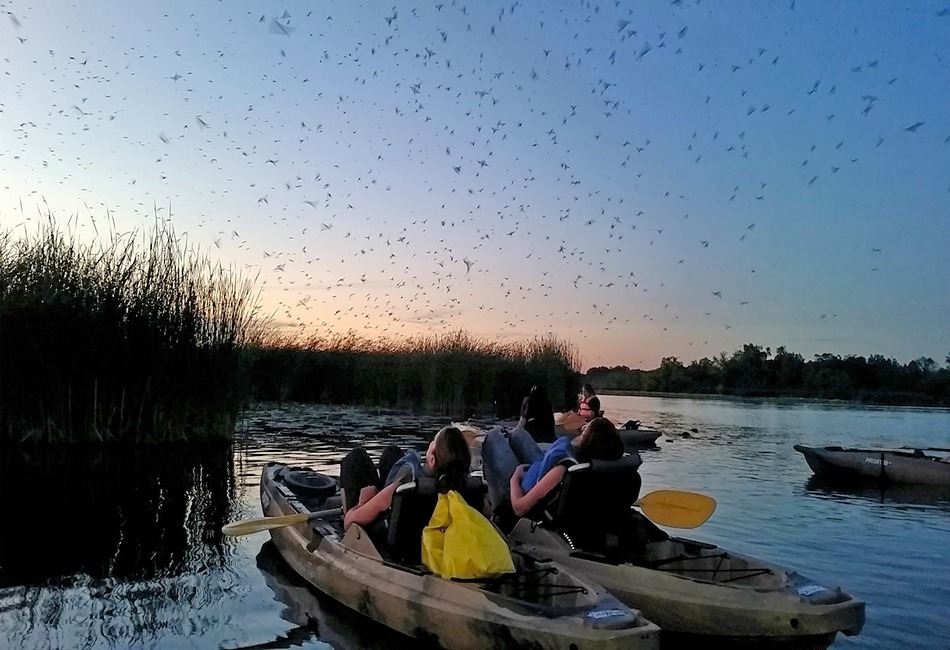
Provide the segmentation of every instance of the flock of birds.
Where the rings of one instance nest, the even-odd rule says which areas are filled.
[[[211,9],[183,3],[140,17],[125,9],[104,26],[93,17],[67,17],[56,36],[47,33],[35,9],[8,0],[0,6],[17,41],[3,47],[7,98],[0,101],[0,119],[12,125],[0,159],[0,226],[17,228],[40,220],[23,202],[52,210],[51,195],[88,231],[145,229],[153,219],[167,220],[179,235],[258,279],[264,308],[277,325],[305,335],[353,332],[367,338],[393,338],[454,329],[526,338],[551,332],[574,343],[588,361],[651,365],[664,355],[700,358],[755,340],[757,304],[767,313],[783,300],[771,281],[789,271],[779,248],[792,220],[802,220],[820,236],[821,218],[797,213],[836,199],[832,187],[861,191],[865,157],[880,163],[890,140],[936,138],[932,117],[893,114],[895,99],[907,90],[894,64],[881,57],[822,59],[806,70],[790,43],[761,43],[746,34],[720,35],[722,51],[710,52],[706,19],[731,8],[676,0],[649,18],[628,2],[570,2],[536,7],[515,0],[502,3],[435,2],[425,6],[306,5],[274,15],[248,4]],[[873,240],[846,253],[870,274],[885,266],[888,245]],[[838,319],[834,298],[816,303],[812,320]],[[779,22],[795,23],[796,2],[769,5]],[[682,123],[684,104],[699,122]]]

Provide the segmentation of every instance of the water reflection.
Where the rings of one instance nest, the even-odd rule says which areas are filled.
[[[358,442],[375,456],[390,442],[422,451],[448,417],[335,407],[286,405],[250,413],[233,447],[125,451],[48,450],[0,454],[0,648],[248,648],[401,647],[403,639],[327,599],[301,581],[275,557],[266,535],[223,539],[219,531],[223,523],[260,514],[259,482],[262,465],[275,459],[337,476],[341,457]],[[950,447],[947,411],[835,409],[607,396],[602,400],[615,423],[635,419],[664,431],[656,448],[642,449],[644,493],[667,487],[714,495],[719,505],[713,518],[697,531],[671,531],[765,559],[844,588],[868,602],[868,622],[859,637],[837,639],[835,647],[941,647],[948,636],[945,604],[950,593],[939,567],[946,566],[950,493],[917,486],[838,486],[817,481],[792,444],[904,445]]]
[[[917,509],[950,512],[950,488],[920,485],[883,485],[872,481],[855,483],[830,480],[822,477],[811,476],[804,487],[810,496],[827,499],[850,500],[895,506],[905,510]]]
[[[226,446],[149,449],[52,449],[6,450],[0,462],[0,615],[0,647],[27,648],[127,648],[131,646],[180,647],[194,644],[196,639],[211,639],[210,648],[233,632],[232,609],[249,584],[234,556],[239,548],[220,534],[221,525],[231,520],[235,491],[233,448]]]
[[[227,558],[219,528],[230,519],[229,505],[233,497],[232,448],[225,446],[195,448],[106,450],[56,449],[5,450],[0,466],[0,517],[5,530],[0,539],[0,586],[33,583],[81,573],[93,579],[108,577],[127,579],[158,576],[171,576],[223,566]]]

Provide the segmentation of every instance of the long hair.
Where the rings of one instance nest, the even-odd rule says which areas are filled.
[[[464,488],[471,469],[471,453],[464,435],[457,427],[444,427],[438,434],[433,452],[434,458],[434,469],[433,474],[436,478],[439,492],[447,492],[452,489],[461,492]]]
[[[574,449],[575,454],[579,461],[598,460],[615,460],[621,458],[624,453],[624,444],[614,424],[606,418],[598,417],[591,420],[585,430],[579,446]]]

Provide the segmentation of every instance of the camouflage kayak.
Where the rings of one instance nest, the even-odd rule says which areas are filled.
[[[577,464],[569,469],[559,489],[528,517],[501,522],[513,547],[548,557],[602,585],[625,604],[640,611],[663,629],[665,637],[691,635],[733,643],[827,647],[840,631],[848,636],[860,633],[865,620],[865,604],[837,587],[830,587],[773,564],[702,542],[669,535],[633,507],[639,495],[642,480],[639,474],[640,456],[634,451],[620,460]],[[459,424],[470,442],[475,468],[481,468],[481,445],[485,432],[474,425]]]
[[[831,587],[770,563],[707,543],[669,535],[633,507],[640,489],[639,458],[632,454],[618,461],[599,461],[572,466],[542,521],[517,520],[508,540],[533,552],[544,554],[601,584],[624,603],[639,610],[663,629],[665,635],[698,635],[733,644],[744,642],[819,647],[831,645],[837,634],[858,635],[865,621],[865,604],[837,587]]]
[[[421,532],[435,503],[416,482],[401,485],[395,496],[388,523],[366,529],[354,524],[344,533],[340,513],[269,531],[274,543],[286,563],[313,586],[341,603],[393,629],[426,642],[448,648],[507,647],[556,648],[621,648],[650,649],[659,647],[659,628],[620,602],[596,583],[544,558],[525,551],[513,554],[517,572],[511,575],[475,581],[446,580],[433,574],[420,562]],[[308,470],[271,462],[264,467],[261,483],[261,501],[266,517],[325,511],[341,504],[334,485],[326,486],[327,478]]]

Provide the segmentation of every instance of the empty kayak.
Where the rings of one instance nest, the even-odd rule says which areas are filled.
[[[827,478],[843,480],[875,480],[887,482],[939,486],[950,486],[950,449],[922,448],[890,449],[852,449],[835,446],[823,447],[811,447],[795,444],[794,449],[802,453],[809,466],[815,474]]]

